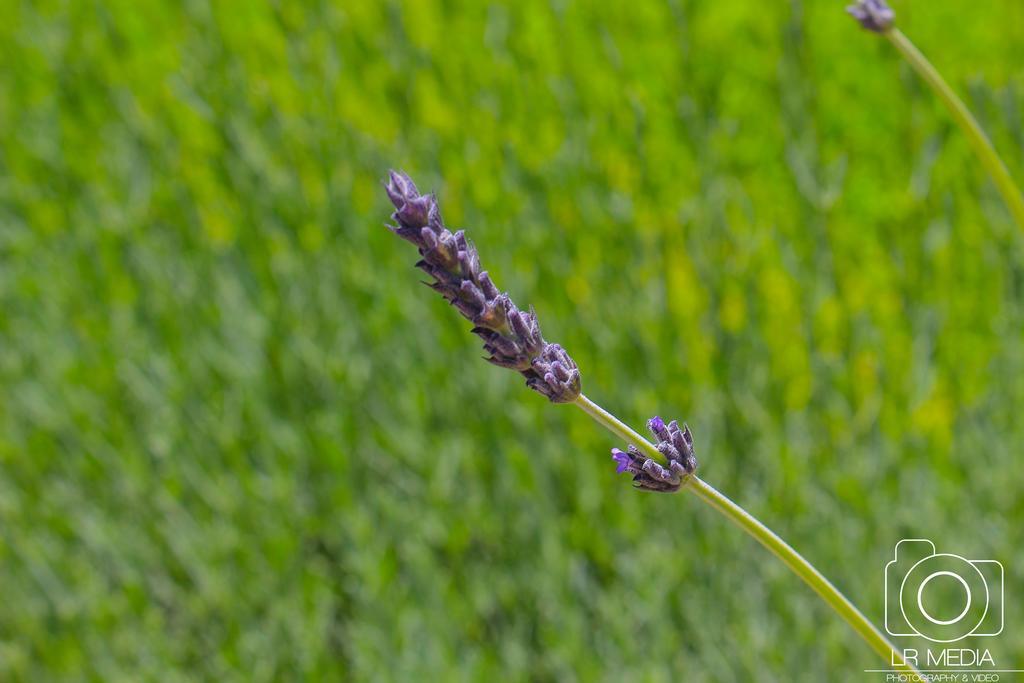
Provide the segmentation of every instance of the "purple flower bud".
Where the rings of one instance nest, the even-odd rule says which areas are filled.
[[[642,468],[644,473],[650,477],[650,481],[645,481],[644,485],[649,490],[660,492],[674,492],[681,488],[682,480],[689,474],[678,461],[671,461],[667,469],[653,460],[649,459],[644,462]]]
[[[694,452],[692,435],[688,427],[684,425],[684,429],[680,431],[678,421],[672,420],[666,430],[669,434],[668,443],[672,446],[673,455],[669,458],[670,462],[678,462],[688,474],[696,470],[698,463]],[[659,441],[659,451],[661,445],[665,441]]]
[[[428,214],[427,225],[437,232],[439,232],[445,229],[438,204],[432,195],[429,195],[430,201],[428,209]]]
[[[539,356],[532,361],[532,373],[526,372],[522,373],[527,377],[527,386],[547,396],[550,401],[557,403],[571,403],[579,397],[581,390],[581,377],[577,366],[570,356],[557,344],[545,344]]]
[[[532,308],[529,312],[518,311],[509,298],[507,302],[506,315],[510,328],[517,339],[525,346],[535,351],[530,356],[536,356],[542,349],[543,342],[537,318]]]
[[[612,449],[612,458],[617,464],[616,473],[627,473],[632,476],[635,487],[645,491],[662,492],[674,492],[681,488],[683,482],[688,473],[676,462],[670,463],[668,468],[663,467],[652,459],[644,457],[634,445],[629,445],[627,453],[617,449]]]
[[[459,290],[459,294],[454,299],[450,300],[451,304],[456,307],[463,316],[471,320],[477,317],[483,309],[487,306],[487,302],[483,297],[482,293],[471,281],[462,281]]]
[[[409,176],[403,173],[392,170],[389,173],[389,178],[385,188],[388,195],[393,204],[398,208],[404,204],[407,198],[412,197],[420,197],[419,193],[414,183]]]
[[[472,331],[484,340],[484,350],[491,354],[486,360],[498,366],[525,373],[531,371],[534,351],[532,347],[522,345],[519,339],[505,335],[492,329],[480,327],[475,327]]]
[[[617,449],[612,450],[613,459],[618,463],[617,473],[627,472],[633,476],[634,485],[643,490],[659,492],[674,492],[679,490],[685,481],[697,469],[697,461],[694,454],[692,437],[688,429],[680,430],[677,422],[673,421],[666,426],[661,417],[655,416],[648,421],[648,427],[657,440],[656,448],[668,459],[668,468],[664,467],[652,459],[644,457],[636,446],[629,444],[627,453]]]
[[[884,0],[858,0],[855,4],[847,7],[846,11],[859,22],[863,28],[877,33],[883,33],[892,27],[895,17],[893,10],[888,6]]]
[[[460,286],[460,290],[463,300],[472,305],[474,312],[473,316],[477,315],[487,307],[488,303],[485,298],[481,289],[471,281],[467,280],[463,280]]]
[[[671,438],[663,420],[659,416],[655,416],[649,420],[647,424],[648,428],[658,440],[667,440]]]
[[[497,330],[508,328],[507,311],[514,306],[507,294],[498,294],[488,299],[487,290],[483,288],[483,282],[481,282],[481,292],[484,296],[486,304],[482,310],[472,320],[477,326]]]
[[[396,210],[391,217],[403,228],[416,230],[427,225],[431,214],[437,210],[436,203],[432,195],[420,195],[413,181],[406,174],[391,171],[386,189],[388,195]]]
[[[422,249],[427,252],[431,252],[435,250],[439,247],[439,242],[436,233],[426,227],[420,228],[420,245]]]
[[[480,283],[481,288],[488,299],[495,299],[502,296],[496,286],[492,283],[487,272],[485,271],[480,272],[478,279]],[[507,294],[503,296],[507,298]]]

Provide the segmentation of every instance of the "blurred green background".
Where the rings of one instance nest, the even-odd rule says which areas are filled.
[[[691,496],[638,495],[613,469],[608,449],[619,444],[574,408],[550,405],[514,375],[485,364],[466,323],[419,282],[413,249],[381,227],[390,210],[380,183],[391,166],[438,193],[449,226],[468,228],[495,280],[523,305],[535,304],[548,340],[562,342],[583,369],[585,393],[638,428],[654,413],[690,422],[706,478],[790,540],[881,625],[884,565],[900,537],[931,537],[940,549],[1006,566],[1006,631],[980,640],[1001,668],[1024,667],[1024,468],[1024,243],[958,129],[891,47],[844,16],[841,2],[353,1],[327,3],[7,2],[0,38],[0,680],[75,680],[874,680],[875,655],[776,560]],[[1019,180],[1024,177],[1024,4],[901,1],[897,21],[966,98]]]

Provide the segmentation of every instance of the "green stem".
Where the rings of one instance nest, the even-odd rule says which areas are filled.
[[[939,97],[968,138],[976,153],[997,187],[1014,219],[1022,230],[1024,228],[1024,199],[1004,163],[970,111],[928,60],[906,36],[899,29],[892,28],[883,33]]]
[[[689,478],[684,488],[723,515],[760,543],[782,561],[830,606],[894,669],[911,673],[918,673],[916,669],[903,660],[901,652],[895,649],[883,634],[830,582],[808,561],[770,529],[734,502],[698,477],[694,475]],[[664,458],[649,441],[585,396],[581,394],[575,404],[601,425],[623,440],[642,449],[652,458],[663,462]]]

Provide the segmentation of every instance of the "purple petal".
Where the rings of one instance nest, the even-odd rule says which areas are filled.
[[[626,453],[616,448],[612,450],[612,459],[618,463],[616,470],[616,473],[623,473],[628,469],[630,462],[630,456]]]

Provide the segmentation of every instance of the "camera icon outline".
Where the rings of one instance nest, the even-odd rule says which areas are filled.
[[[993,637],[1001,634],[1005,625],[1004,600],[1005,596],[1004,583],[1005,572],[1002,563],[997,560],[970,560],[952,553],[938,553],[932,540],[919,538],[909,538],[898,541],[894,548],[894,558],[884,566],[884,611],[886,632],[892,636],[921,637],[936,643],[953,643],[968,637]],[[952,619],[938,619],[928,612],[923,603],[924,589],[930,581],[941,576],[951,577],[961,585],[966,595],[966,602],[960,613]],[[934,570],[920,582],[912,607],[916,606],[915,620],[908,618],[904,595],[908,581],[913,573],[924,573],[926,563],[938,558],[948,558],[952,563],[960,565],[960,571]],[[925,621],[920,623],[925,625],[954,626],[966,616],[978,598],[984,599],[984,608],[976,623],[954,637],[944,638],[927,633],[928,628],[919,628],[913,624],[919,614]],[[891,573],[892,568],[900,563],[900,547],[904,544],[926,545],[931,550],[903,573],[902,577]],[[898,612],[903,622],[898,629],[892,610],[890,588],[898,580],[900,585],[896,594],[899,604]],[[998,614],[998,628],[985,624],[993,605],[993,600],[997,600]],[[967,578],[980,583],[982,595],[976,595],[969,585]],[[978,565],[991,566],[989,576],[982,572]],[[990,578],[998,584],[998,591],[990,582]]]

